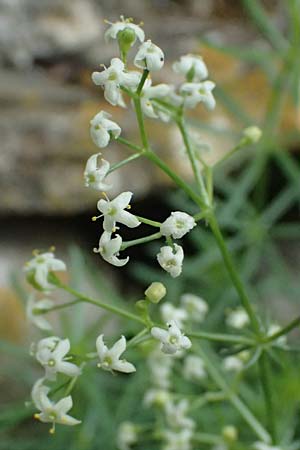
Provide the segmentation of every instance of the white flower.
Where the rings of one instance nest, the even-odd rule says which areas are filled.
[[[117,434],[117,447],[121,450],[129,450],[131,446],[137,442],[137,427],[132,422],[126,421],[127,422],[122,422],[119,426]]]
[[[188,55],[181,56],[179,61],[175,62],[172,67],[175,72],[186,76],[188,81],[200,81],[208,77],[208,71],[206,65],[203,60],[201,56],[197,55],[187,54]]]
[[[247,325],[249,324],[249,318],[246,312],[243,308],[239,307],[229,313],[226,320],[226,324],[232,327],[237,329],[241,329]]]
[[[45,377],[50,380],[56,380],[56,373],[62,373],[68,376],[73,377],[81,375],[81,369],[74,364],[67,361],[66,356],[70,349],[70,343],[69,339],[64,339],[62,340],[55,336],[45,338],[39,341],[37,345],[37,350],[35,355],[40,364],[44,367],[46,372]]]
[[[225,371],[232,372],[239,372],[243,370],[243,363],[241,359],[235,356],[229,356],[223,359],[223,367]]]
[[[109,162],[101,158],[101,164],[102,165],[98,166],[98,159],[102,153],[98,153],[93,155],[88,159],[84,173],[85,186],[90,187],[96,190],[105,191],[109,190],[113,185],[108,184],[103,181],[109,172],[110,166]]]
[[[205,366],[203,360],[199,357],[195,355],[189,355],[185,358],[184,362],[183,371],[183,376],[188,380],[200,380],[204,378],[206,378],[207,374],[205,370]]]
[[[97,351],[100,361],[97,366],[105,370],[111,371],[115,370],[116,371],[127,373],[131,373],[136,371],[134,365],[130,363],[123,359],[121,361],[120,358],[121,354],[126,350],[126,339],[123,335],[110,349],[104,344],[103,337],[103,333],[96,339],[96,345]]]
[[[166,443],[162,448],[162,450],[191,450],[192,446],[191,443],[193,435],[193,434],[192,430],[188,429],[183,429],[179,431],[167,430],[165,430],[163,434],[164,434],[164,438],[166,442]]]
[[[211,81],[207,80],[207,81],[196,83],[184,83],[180,88],[180,92],[184,99],[184,105],[189,108],[194,108],[198,103],[203,102],[206,107],[210,110],[214,109],[216,103],[212,91],[215,87],[215,83]]]
[[[160,311],[162,319],[165,322],[171,321],[175,321],[180,328],[183,324],[183,322],[187,319],[187,315],[186,311],[180,308],[178,308],[174,307],[171,303],[167,302],[160,307]]]
[[[173,401],[168,401],[165,406],[165,410],[166,418],[168,423],[170,427],[176,428],[193,429],[195,426],[195,421],[190,418],[186,416],[189,406],[188,400],[184,399],[177,403],[171,402]]]
[[[186,311],[190,319],[196,322],[202,322],[204,319],[208,311],[208,306],[206,302],[200,297],[193,294],[188,293],[181,295],[181,302],[182,306]]]
[[[277,324],[274,323],[270,325],[267,331],[267,335],[270,336],[276,333],[281,330],[281,327]],[[274,340],[274,344],[275,343],[280,346],[285,346],[287,342],[287,338],[286,335],[283,335]]]
[[[139,226],[141,222],[137,218],[136,216],[124,210],[130,208],[129,204],[133,194],[132,192],[123,192],[114,199],[110,201],[109,200],[101,199],[98,201],[97,206],[98,210],[103,214],[104,218],[103,226],[104,230],[110,233],[115,231],[116,223],[120,223],[125,225],[130,228],[133,228]]]
[[[183,248],[177,244],[173,244],[173,247],[169,246],[165,246],[161,247],[160,251],[157,256],[157,259],[161,267],[169,273],[173,278],[177,277],[181,274],[184,255]]]
[[[139,82],[141,74],[133,71],[131,72],[126,72],[124,63],[118,58],[112,58],[110,67],[106,68],[101,72],[92,72],[92,79],[96,85],[100,85],[104,87],[104,96],[107,101],[113,105],[125,106],[125,104],[119,87],[123,86],[129,88],[136,88]]]
[[[170,376],[174,360],[160,351],[157,345],[154,351],[152,351],[148,358],[148,365],[151,376],[151,380],[152,384],[161,389],[168,389],[170,386]]]
[[[167,354],[174,354],[182,349],[188,349],[192,346],[190,339],[183,334],[175,322],[171,320],[171,322],[167,324],[168,328],[167,330],[157,327],[153,327],[151,330],[151,335],[162,343],[161,348],[162,351]]]
[[[145,393],[143,401],[146,406],[149,407],[154,405],[160,407],[165,405],[169,400],[170,396],[169,392],[163,389],[150,389],[145,392]]]
[[[52,328],[51,324],[47,320],[43,315],[43,313],[52,308],[55,303],[51,300],[46,298],[35,302],[34,295],[31,295],[28,300],[26,306],[26,315],[28,320],[39,328],[43,330],[51,330]]]
[[[116,123],[110,120],[111,114],[104,111],[99,111],[90,122],[90,131],[91,137],[96,146],[103,148],[107,146],[110,140],[112,135],[115,139],[119,137],[121,130],[120,126]]]
[[[167,112],[161,110],[155,102],[154,99],[161,99],[167,97],[171,93],[172,87],[166,84],[159,84],[155,86],[150,85],[153,84],[149,78],[145,83],[143,89],[141,93],[141,106],[143,111],[145,115],[151,118],[159,118],[164,121],[168,121],[170,116]]]
[[[150,41],[152,40],[148,40],[140,46],[138,51],[135,57],[134,62],[135,66],[142,69],[146,69],[150,71],[158,71],[163,67],[164,63],[164,54],[162,50],[157,46]]]
[[[277,446],[273,446],[269,444],[262,442],[255,442],[253,446],[255,449],[256,450],[282,450],[282,447]]]
[[[94,253],[100,253],[103,259],[109,263],[115,266],[120,267],[125,265],[129,261],[129,257],[123,259],[119,259],[118,257],[122,244],[122,239],[120,235],[116,235],[116,238],[111,238],[111,233],[104,231],[101,236],[99,242],[99,247],[94,249]]]
[[[36,289],[44,291],[48,291],[55,288],[55,286],[49,282],[48,278],[49,272],[56,271],[66,271],[66,266],[64,262],[56,258],[55,257],[54,253],[50,252],[38,254],[32,259],[25,264],[24,270],[27,274],[27,279],[29,283],[33,285]]]
[[[176,211],[171,213],[171,215],[161,224],[160,231],[163,236],[171,236],[175,239],[180,239],[192,229],[197,225],[193,217],[183,212]]]
[[[50,433],[55,433],[55,425],[56,423],[65,425],[69,426],[73,426],[82,422],[76,419],[66,413],[73,407],[72,397],[68,396],[61,399],[56,403],[52,401],[48,398],[48,394],[51,389],[43,384],[44,379],[39,379],[33,387],[31,395],[35,407],[41,412],[34,415],[34,417],[42,422],[48,423],[52,423],[52,428],[50,429]]]
[[[126,19],[122,16],[121,15],[121,20],[114,23],[112,23],[106,22],[111,25],[106,31],[104,35],[106,42],[108,42],[111,40],[116,39],[118,38],[118,34],[120,31],[127,30],[127,29],[133,31],[135,38],[132,43],[133,46],[137,38],[140,42],[144,42],[145,36],[144,32],[140,26],[135,24],[131,23],[131,19]]]

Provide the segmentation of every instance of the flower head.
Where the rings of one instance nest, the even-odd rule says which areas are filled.
[[[179,431],[169,430],[165,430],[163,434],[164,434],[165,444],[162,448],[162,450],[191,450],[192,446],[193,431],[190,429],[180,429]]]
[[[155,86],[150,85],[153,84],[149,78],[145,83],[143,89],[141,93],[141,106],[143,111],[145,115],[151,118],[158,118],[164,121],[168,121],[170,117],[168,112],[162,111],[161,107],[157,109],[157,104],[155,103],[155,99],[162,99],[166,97],[170,94],[172,90],[172,86],[165,84],[159,84]]]
[[[85,186],[90,187],[96,190],[105,191],[109,190],[113,185],[108,184],[103,181],[109,172],[110,166],[109,162],[101,158],[101,164],[102,165],[98,166],[98,161],[101,154],[99,153],[93,155],[88,159],[84,173]]]
[[[205,366],[203,360],[199,357],[195,355],[187,355],[184,361],[183,373],[184,377],[188,380],[200,380],[204,378],[206,378],[207,374],[205,370]]]
[[[104,218],[103,226],[104,230],[110,233],[114,231],[117,223],[121,223],[125,225],[130,228],[136,227],[140,225],[140,222],[135,215],[132,214],[124,210],[130,208],[129,204],[133,194],[132,192],[123,192],[111,201],[103,199],[99,199],[97,206],[98,210],[103,214]]]
[[[118,429],[117,438],[117,447],[121,450],[129,450],[131,446],[137,442],[137,427],[131,422],[127,421],[121,423]]]
[[[151,330],[151,334],[153,337],[161,342],[161,349],[163,353],[170,354],[174,354],[182,349],[188,349],[192,346],[190,339],[183,334],[180,329],[177,325],[175,321],[171,321],[167,324],[168,330],[157,327],[153,327]]]
[[[126,350],[126,339],[123,335],[110,349],[104,344],[103,337],[103,333],[96,339],[96,345],[97,351],[100,361],[97,366],[105,370],[111,371],[115,370],[116,371],[127,373],[131,373],[136,371],[134,365],[130,363],[123,359],[120,359],[121,354]]]
[[[216,103],[212,92],[215,87],[215,83],[211,81],[207,80],[206,81],[195,83],[184,83],[180,88],[180,92],[184,99],[184,105],[189,108],[194,108],[197,104],[201,102],[205,105],[207,109],[211,110],[215,108]]]
[[[237,329],[241,329],[246,326],[249,322],[249,318],[246,312],[243,308],[239,307],[229,313],[227,317],[226,324],[232,327]]]
[[[66,266],[64,262],[56,258],[53,252],[46,252],[46,253],[38,254],[33,258],[25,264],[24,269],[27,275],[26,277],[28,282],[33,285],[37,289],[43,291],[48,291],[56,287],[48,280],[49,272],[56,271],[66,271]]]
[[[121,131],[120,126],[116,123],[110,120],[111,114],[107,113],[104,111],[99,111],[90,122],[90,131],[91,137],[96,146],[103,148],[107,146],[112,136],[116,139],[120,135]]]
[[[150,41],[152,40],[148,40],[140,46],[138,51],[135,57],[134,62],[135,66],[142,69],[146,69],[150,71],[158,71],[163,67],[164,63],[164,54],[162,50],[157,46]]]
[[[195,426],[195,422],[191,418],[187,417],[187,412],[189,407],[189,403],[185,398],[176,403],[172,402],[173,401],[168,401],[165,406],[165,410],[166,418],[168,423],[172,428],[176,428],[193,429]]]
[[[164,405],[168,402],[170,395],[170,394],[167,390],[163,389],[164,388],[160,389],[154,388],[156,389],[150,389],[146,391],[144,397],[143,401],[146,406],[149,407],[154,405],[155,406],[159,407],[166,406]]]
[[[61,399],[56,403],[52,401],[48,398],[48,394],[51,389],[43,384],[44,379],[39,379],[33,387],[31,395],[33,402],[35,406],[40,412],[35,414],[34,417],[42,422],[48,423],[52,423],[52,428],[49,430],[52,435],[55,431],[55,425],[56,423],[65,425],[69,426],[73,426],[82,422],[76,419],[66,413],[73,407],[72,397],[68,396]]]
[[[119,259],[118,257],[122,244],[122,239],[120,235],[116,235],[115,238],[111,238],[111,233],[104,231],[101,236],[99,242],[99,247],[94,249],[94,253],[100,253],[100,254],[104,260],[113,265],[119,267],[124,266],[129,261],[129,257],[123,259]]]
[[[39,341],[37,345],[37,349],[35,355],[40,364],[44,367],[46,372],[45,377],[50,380],[56,380],[56,373],[62,373],[68,376],[73,377],[81,375],[81,369],[74,364],[67,361],[66,356],[70,349],[70,343],[69,339],[61,339],[55,336],[51,337],[45,338]]]
[[[173,65],[173,70],[177,73],[184,75],[189,82],[196,81],[201,81],[208,77],[208,71],[206,65],[203,60],[201,56],[197,55],[187,54],[188,55],[181,56],[179,61],[176,61]]]
[[[110,104],[114,105],[125,106],[125,105],[120,89],[121,86],[129,88],[136,88],[139,82],[141,74],[133,71],[131,72],[126,72],[124,63],[118,58],[113,58],[109,67],[104,69],[102,72],[92,72],[92,78],[93,82],[97,85],[103,86],[104,90],[104,97]]]
[[[232,372],[239,372],[243,370],[244,366],[242,361],[239,357],[235,356],[229,356],[223,359],[223,367],[225,371]]]
[[[150,354],[147,362],[151,376],[151,380],[152,384],[160,390],[164,390],[170,388],[170,378],[172,367],[174,362],[173,358],[167,357],[169,356],[161,352],[158,346]]]
[[[208,311],[208,306],[206,302],[200,297],[193,294],[188,293],[181,295],[181,303],[183,308],[184,308],[188,315],[190,320],[192,320],[196,322],[202,322],[204,319]]]
[[[174,307],[172,303],[166,302],[167,303],[163,303],[160,309],[161,316],[163,321],[166,322],[171,321],[175,321],[178,326],[180,327],[184,324],[183,323],[187,318],[187,312],[183,309]]]
[[[133,39],[132,40],[131,45],[135,45],[134,44],[137,38],[140,42],[143,42],[145,38],[145,35],[143,30],[140,26],[133,23],[132,23],[131,19],[125,19],[123,15],[119,18],[122,20],[112,23],[106,22],[110,24],[110,26],[106,31],[104,35],[106,42],[108,42],[111,40],[118,39],[118,37],[119,33],[125,31],[123,30],[132,32]]]
[[[180,275],[182,270],[182,266],[184,255],[183,248],[177,244],[173,244],[173,247],[169,246],[165,246],[161,247],[160,251],[157,256],[157,259],[161,267],[169,273],[174,278]]]
[[[161,224],[160,231],[163,236],[171,236],[175,239],[180,239],[192,229],[197,225],[193,217],[183,212],[177,211],[176,212],[172,212],[170,216]]]
[[[46,298],[38,301],[37,302],[32,294],[27,301],[26,308],[26,315],[28,320],[39,328],[43,330],[50,330],[53,328],[43,315],[48,310],[52,308],[54,304],[52,300]]]

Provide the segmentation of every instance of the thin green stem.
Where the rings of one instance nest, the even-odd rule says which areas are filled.
[[[195,433],[193,436],[193,442],[206,444],[211,445],[215,445],[222,444],[223,441],[221,437],[216,435],[205,433]]]
[[[275,416],[273,404],[273,395],[270,378],[270,371],[268,357],[266,352],[262,352],[259,362],[260,376],[263,390],[265,399],[266,409],[266,416],[267,418],[269,431],[272,438],[272,443],[275,444],[276,442],[276,431]]]
[[[141,222],[154,227],[159,228],[161,227],[161,223],[156,221],[151,220],[146,218],[144,218],[140,216],[136,216],[140,222]]]
[[[203,332],[192,332],[186,331],[186,335],[192,338],[208,340],[208,341],[217,342],[223,342],[235,344],[250,345],[255,345],[255,342],[251,339],[247,338],[243,336],[226,334],[217,333]]]
[[[209,224],[214,235],[220,251],[222,255],[224,262],[233,284],[240,298],[242,304],[249,317],[252,327],[255,332],[258,336],[261,335],[260,325],[248,296],[238,273],[236,269],[231,256],[228,250],[215,216],[212,213],[208,219]]]
[[[38,314],[44,314],[58,310],[73,306],[79,303],[82,303],[83,301],[82,299],[78,299],[73,301],[63,303],[61,304],[56,305]]]
[[[122,167],[135,160],[142,156],[142,152],[138,152],[121,161],[112,165],[109,170],[107,175]]]
[[[130,149],[139,153],[143,153],[145,151],[144,148],[131,142],[124,138],[119,136],[119,137],[115,140],[125,145],[130,148]]]
[[[130,247],[142,244],[153,241],[154,240],[160,239],[162,236],[160,232],[158,232],[151,235],[133,240],[129,241],[125,241],[122,243],[121,250],[124,250]]]
[[[140,95],[142,90],[145,82],[148,77],[149,73],[149,70],[147,69],[146,68],[143,72],[140,82],[136,91],[136,93],[139,97]]]
[[[142,111],[140,97],[135,97],[134,99],[134,103],[136,114],[137,119],[140,133],[142,144],[144,148],[144,149],[149,150],[149,145],[143,117],[143,113]]]
[[[265,343],[268,343],[278,339],[280,337],[287,334],[292,330],[297,327],[300,326],[300,316],[298,317],[290,322],[290,323],[275,333],[263,339],[264,344]]]

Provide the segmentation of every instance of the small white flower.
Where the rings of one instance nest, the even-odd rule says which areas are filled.
[[[253,446],[254,449],[257,450],[282,450],[282,447],[277,446],[273,446],[269,444],[262,442],[255,442]]]
[[[125,225],[130,228],[134,228],[140,225],[141,222],[138,220],[136,216],[124,210],[130,208],[130,204],[129,204],[133,194],[132,192],[123,192],[111,201],[103,199],[100,199],[97,204],[98,210],[103,214],[104,218],[103,226],[104,230],[110,233],[115,231],[116,223],[120,223]]]
[[[135,57],[134,62],[135,66],[142,69],[147,69],[150,71],[158,71],[163,67],[164,63],[164,54],[162,50],[157,46],[150,41],[152,40],[148,40],[140,46],[138,51]]]
[[[103,148],[107,146],[110,140],[112,135],[115,139],[119,137],[121,130],[120,126],[116,123],[110,120],[111,114],[104,111],[99,111],[90,122],[90,131],[91,137],[96,146]]]
[[[177,277],[181,274],[184,255],[183,248],[177,244],[173,244],[173,246],[165,246],[161,247],[160,251],[157,256],[157,259],[161,267],[170,274],[173,278]]]
[[[190,54],[186,54],[188,55],[181,56],[179,61],[175,62],[172,67],[175,72],[184,75],[188,81],[201,81],[208,77],[208,71],[206,65],[203,60],[201,56]]]
[[[101,158],[101,164],[102,165],[98,166],[98,161],[101,154],[102,153],[98,153],[93,155],[88,159],[84,173],[85,186],[101,191],[106,191],[110,189],[113,185],[108,184],[103,181],[109,172],[110,166],[109,162]]]
[[[51,300],[46,298],[35,302],[34,296],[32,294],[27,301],[26,308],[26,315],[28,320],[39,328],[43,330],[51,330],[52,328],[51,324],[47,320],[43,315],[43,313],[52,308],[55,303]]]
[[[241,359],[236,356],[229,356],[223,359],[223,367],[225,371],[232,372],[239,372],[243,370],[243,363]]]
[[[81,423],[81,421],[76,419],[66,413],[73,407],[72,397],[68,396],[61,399],[56,403],[52,401],[48,398],[48,394],[51,389],[43,384],[44,379],[39,379],[33,387],[31,395],[33,402],[35,406],[40,412],[35,414],[34,417],[42,422],[47,423],[52,423],[52,428],[50,429],[50,433],[55,433],[55,425],[56,423],[69,426],[73,426]]]
[[[55,336],[45,338],[39,341],[37,345],[37,350],[35,355],[40,364],[44,367],[46,372],[44,377],[50,380],[56,380],[56,373],[62,373],[68,376],[73,377],[79,376],[81,373],[81,369],[74,364],[67,361],[66,356],[70,349],[70,343],[69,339],[64,339],[62,340]]]
[[[153,100],[158,99],[162,99],[166,97],[171,93],[172,87],[166,84],[159,84],[155,86],[150,85],[153,84],[149,78],[145,83],[143,89],[141,93],[141,106],[143,111],[145,115],[151,118],[159,118],[164,121],[169,121],[169,115],[161,110]]]
[[[190,339],[182,333],[180,329],[174,321],[167,324],[168,328],[167,330],[157,327],[153,327],[151,330],[151,335],[162,343],[161,348],[162,352],[169,354],[174,354],[182,349],[188,349],[192,346]]]
[[[270,336],[276,333],[281,330],[281,327],[277,324],[274,323],[270,325],[267,331],[267,335]],[[280,346],[285,346],[287,342],[287,338],[286,335],[284,335],[279,337],[273,342]]]
[[[246,312],[243,308],[239,307],[229,313],[226,320],[226,324],[232,327],[237,329],[241,329],[247,325],[249,324],[249,318]]]
[[[118,257],[122,244],[122,239],[120,235],[116,235],[115,238],[111,238],[111,233],[104,231],[101,236],[99,242],[99,247],[94,249],[94,253],[100,253],[103,259],[109,263],[115,266],[120,267],[124,266],[129,261],[129,257],[123,259],[119,259]]]
[[[188,293],[181,295],[181,302],[182,306],[186,311],[188,315],[190,320],[192,320],[196,322],[202,322],[204,319],[208,311],[208,306],[206,302],[200,297],[193,294]]]
[[[118,58],[113,58],[109,67],[104,69],[102,72],[92,72],[92,78],[93,82],[97,85],[103,86],[104,90],[104,97],[110,104],[114,105],[125,106],[125,104],[119,87],[123,86],[129,88],[136,88],[140,80],[141,75],[138,73],[133,71],[129,72],[126,71],[124,63]]]
[[[136,425],[131,422],[127,421],[126,422],[122,422],[119,426],[117,434],[117,447],[121,450],[129,450],[131,446],[137,442],[138,435],[137,433],[137,429]]]
[[[205,370],[205,366],[203,360],[199,357],[195,355],[189,355],[185,358],[184,362],[183,371],[183,376],[188,380],[202,380],[202,379],[207,377],[207,374]]]
[[[175,321],[180,328],[183,324],[183,323],[187,318],[187,312],[183,309],[174,307],[171,303],[167,302],[160,307],[160,311],[163,322],[174,321]]]
[[[187,417],[187,412],[189,407],[189,403],[185,398],[176,403],[172,402],[173,401],[168,401],[165,406],[165,410],[166,418],[168,423],[170,427],[176,428],[193,429],[195,426],[195,422],[191,418]]]
[[[165,406],[168,401],[169,401],[170,395],[168,391],[164,389],[158,389],[154,388],[156,389],[150,389],[146,391],[144,397],[143,401],[146,407],[156,406],[160,407]]]
[[[164,438],[166,442],[164,446],[163,444],[162,450],[191,450],[192,446],[193,431],[190,429],[184,429],[177,431],[169,430],[165,430],[163,434],[164,434]]]
[[[130,363],[123,359],[121,361],[120,358],[121,354],[126,350],[126,339],[123,335],[110,349],[104,344],[103,337],[103,333],[96,339],[96,345],[97,351],[100,361],[97,366],[105,370],[111,371],[115,370],[116,371],[127,373],[131,373],[137,371],[133,364]]]
[[[184,99],[184,105],[189,108],[194,108],[198,103],[203,102],[206,107],[210,110],[214,109],[216,104],[215,99],[212,92],[215,87],[215,83],[211,81],[207,80],[207,81],[196,83],[184,83],[180,88],[180,92]]]
[[[111,25],[106,31],[104,35],[106,42],[113,40],[118,38],[118,33],[127,29],[128,29],[134,32],[135,38],[132,43],[133,46],[137,38],[140,42],[143,42],[145,38],[145,35],[143,30],[140,26],[135,24],[131,22],[131,19],[125,19],[122,15],[120,18],[121,20],[114,23],[112,23],[106,22]]]
[[[53,252],[46,252],[46,253],[38,254],[32,259],[25,264],[24,270],[27,274],[27,279],[29,283],[33,285],[36,289],[44,291],[48,291],[56,287],[48,281],[49,272],[56,271],[66,271],[66,266],[64,262],[56,258]]]
[[[160,231],[163,236],[171,236],[175,239],[180,239],[197,225],[193,217],[183,212],[177,211],[171,213],[171,215],[161,224]]]

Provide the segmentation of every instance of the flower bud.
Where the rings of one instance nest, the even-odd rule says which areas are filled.
[[[232,425],[228,425],[222,428],[222,435],[225,441],[229,443],[231,443],[237,440],[238,436],[238,430]]]
[[[160,282],[154,282],[146,289],[145,294],[146,298],[151,302],[156,304],[160,302],[165,296],[167,291],[166,292],[166,287]]]
[[[117,37],[121,54],[122,56],[123,61],[125,61],[128,53],[130,49],[134,44],[136,40],[136,34],[134,30],[128,27],[127,27],[120,31],[118,32]]]
[[[251,126],[243,130],[243,134],[250,142],[251,143],[257,143],[260,139],[262,135],[262,132],[260,128],[256,126]]]

